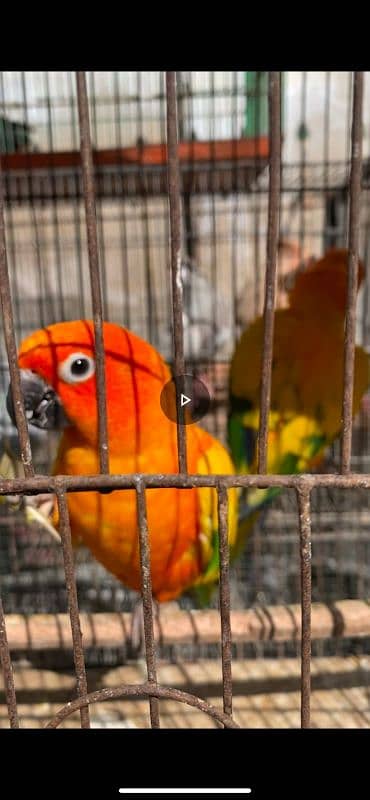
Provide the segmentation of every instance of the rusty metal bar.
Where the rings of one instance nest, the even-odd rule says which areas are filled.
[[[137,512],[139,531],[140,559],[141,575],[141,585],[144,620],[144,632],[145,650],[148,680],[150,685],[157,686],[156,656],[153,620],[153,611],[152,588],[150,560],[150,548],[148,528],[145,492],[145,487],[139,478],[136,483]],[[150,696],[149,703],[151,724],[152,728],[160,728],[159,707],[158,700]]]
[[[229,559],[228,528],[228,496],[226,487],[220,486],[218,490],[218,520],[219,542],[220,578],[219,592],[220,602],[220,611],[221,635],[223,690],[223,708],[225,713],[231,715],[232,713],[232,646],[230,612],[230,582]]]
[[[168,191],[170,218],[172,295],[174,362],[174,372],[176,392],[178,464],[180,473],[186,473],[187,469],[185,410],[181,405],[181,394],[185,392],[183,378],[185,370],[183,330],[183,292],[181,272],[181,219],[180,180],[178,150],[178,138],[176,84],[176,72],[166,72],[167,131],[168,171]]]
[[[262,641],[277,642],[295,642],[302,636],[301,604],[261,606],[240,610],[231,610],[230,617],[232,639],[236,644]],[[69,614],[8,614],[6,620],[9,651],[29,650],[34,651],[60,648],[69,651],[73,647]],[[154,620],[154,639],[164,645],[180,644],[206,645],[219,643],[221,634],[220,613],[215,609],[189,610],[171,609],[164,606],[159,611],[159,621]],[[370,637],[370,600],[359,600],[341,600],[331,604],[313,603],[311,611],[311,640],[354,638]],[[80,615],[80,623],[85,647],[110,648],[117,647],[130,640],[132,625],[132,613],[110,612],[87,613],[83,611]]]
[[[240,726],[228,715],[202,699],[193,695],[171,687],[164,687],[152,684],[148,683],[140,685],[123,685],[116,688],[105,688],[97,691],[90,694],[84,699],[90,704],[116,699],[123,697],[148,697],[168,699],[184,703],[205,713],[228,728],[239,728]],[[57,728],[61,722],[81,707],[83,699],[77,699],[62,707],[59,711],[44,728]]]
[[[267,255],[264,308],[264,327],[261,369],[260,404],[260,419],[258,441],[258,472],[263,473],[267,471],[267,460],[268,422],[269,417],[271,394],[271,381],[273,350],[275,298],[276,290],[277,251],[279,231],[280,188],[281,166],[281,84],[279,72],[269,72],[269,134],[270,140],[269,163],[268,227],[267,238]]]
[[[76,583],[73,556],[70,524],[67,500],[63,489],[56,488],[59,516],[59,529],[62,545],[68,602],[73,648],[77,685],[77,690],[78,696],[84,699],[88,692],[80,624]],[[88,705],[80,705],[81,728],[89,728],[90,726]]]
[[[15,495],[19,494],[32,495],[49,492],[54,494],[57,489],[67,492],[86,491],[98,491],[135,489],[139,479],[147,489],[156,488],[174,488],[185,489],[205,487],[211,487],[216,488],[221,483],[227,488],[237,487],[246,488],[266,488],[273,487],[297,489],[324,487],[350,489],[358,488],[363,489],[370,489],[370,474],[363,473],[344,475],[339,474],[247,475],[216,474],[212,475],[186,475],[157,473],[149,474],[135,474],[95,475],[41,476],[25,479],[18,478],[10,480],[0,478],[0,495]]]
[[[14,322],[11,297],[11,292],[6,249],[4,209],[4,197],[3,178],[0,158],[0,291],[3,320],[4,335],[8,359],[14,412],[19,439],[20,455],[26,477],[32,477],[34,473],[29,435],[21,389],[17,350],[14,329]]]
[[[10,725],[11,728],[19,728],[19,722],[15,689],[13,672],[8,641],[2,601],[0,595],[0,658],[4,679],[5,694]]]
[[[94,326],[96,367],[97,396],[98,408],[98,434],[100,465],[101,472],[107,474],[109,470],[108,427],[107,418],[105,366],[102,300],[99,266],[99,249],[98,245],[93,162],[90,131],[89,112],[86,82],[86,76],[84,72],[77,72],[76,77],[79,119],[83,184],[85,207],[88,251]]]
[[[347,303],[345,323],[344,374],[344,383],[342,413],[343,425],[341,459],[341,472],[347,474],[350,470],[352,434],[353,385],[354,379],[357,295],[358,287],[358,272],[361,188],[362,174],[362,117],[364,72],[353,72],[353,108],[351,142],[351,164],[349,188],[349,229],[347,291]]]
[[[311,669],[311,604],[312,600],[311,593],[311,531],[310,508],[310,491],[305,489],[298,492],[299,525],[300,541],[301,581],[301,700],[301,728],[310,728]]]

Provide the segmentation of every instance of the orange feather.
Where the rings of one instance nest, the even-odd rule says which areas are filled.
[[[160,396],[163,386],[171,377],[167,366],[157,351],[149,344],[131,332],[112,323],[104,323],[108,429],[111,473],[177,473],[177,440],[176,425],[165,417],[160,406]],[[75,351],[94,357],[94,335],[92,321],[78,321],[52,325],[33,334],[22,343],[19,353],[19,367],[35,371],[56,391],[71,424],[63,433],[53,470],[54,474],[93,474],[99,472],[97,410],[95,374],[79,383],[67,383],[60,374],[59,367]],[[212,555],[211,540],[215,525],[216,490],[151,489],[147,491],[147,509],[151,548],[153,594],[160,602],[177,596],[192,585],[202,582]],[[132,489],[105,495],[93,492],[68,494],[68,502],[73,538],[82,540],[102,564],[128,586],[137,591],[140,587],[140,575],[135,493]],[[232,462],[223,446],[197,425],[187,425],[188,469],[190,473],[205,472],[233,473]],[[235,492],[231,492],[230,543],[234,540],[236,531]]]

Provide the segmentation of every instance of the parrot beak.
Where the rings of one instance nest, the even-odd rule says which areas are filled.
[[[43,430],[58,430],[63,428],[70,424],[66,416],[62,405],[56,392],[39,376],[35,373],[29,370],[20,370],[21,387],[24,403],[27,421],[32,425]],[[9,386],[6,401],[7,410],[12,421],[15,425],[15,417],[11,386]]]

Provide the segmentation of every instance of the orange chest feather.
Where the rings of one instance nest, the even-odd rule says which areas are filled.
[[[106,495],[94,492],[70,493],[68,499],[73,540],[82,540],[101,563],[127,585],[134,589],[140,589],[139,548],[135,491],[123,490]],[[198,490],[150,489],[146,491],[147,514],[150,539],[153,589],[156,596],[160,596],[161,586],[171,584],[171,569],[181,561],[181,575],[171,591],[173,597],[182,589],[181,583],[196,577],[200,569],[200,557],[198,553],[198,542],[200,519]],[[132,455],[111,456],[110,471],[116,474],[128,474],[136,471],[177,473],[176,426],[171,425],[171,446],[166,448],[162,446]],[[79,442],[74,431],[70,430],[64,434],[53,472],[61,474],[93,474],[99,471],[97,451]],[[200,444],[190,436],[189,465],[196,473],[196,462]]]

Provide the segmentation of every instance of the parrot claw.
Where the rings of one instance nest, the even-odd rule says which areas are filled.
[[[133,657],[137,657],[145,654],[144,618],[143,602],[141,598],[135,605],[132,612],[131,623],[131,627],[129,641],[129,647]],[[159,624],[159,605],[156,600],[152,599],[152,605],[153,621]]]

